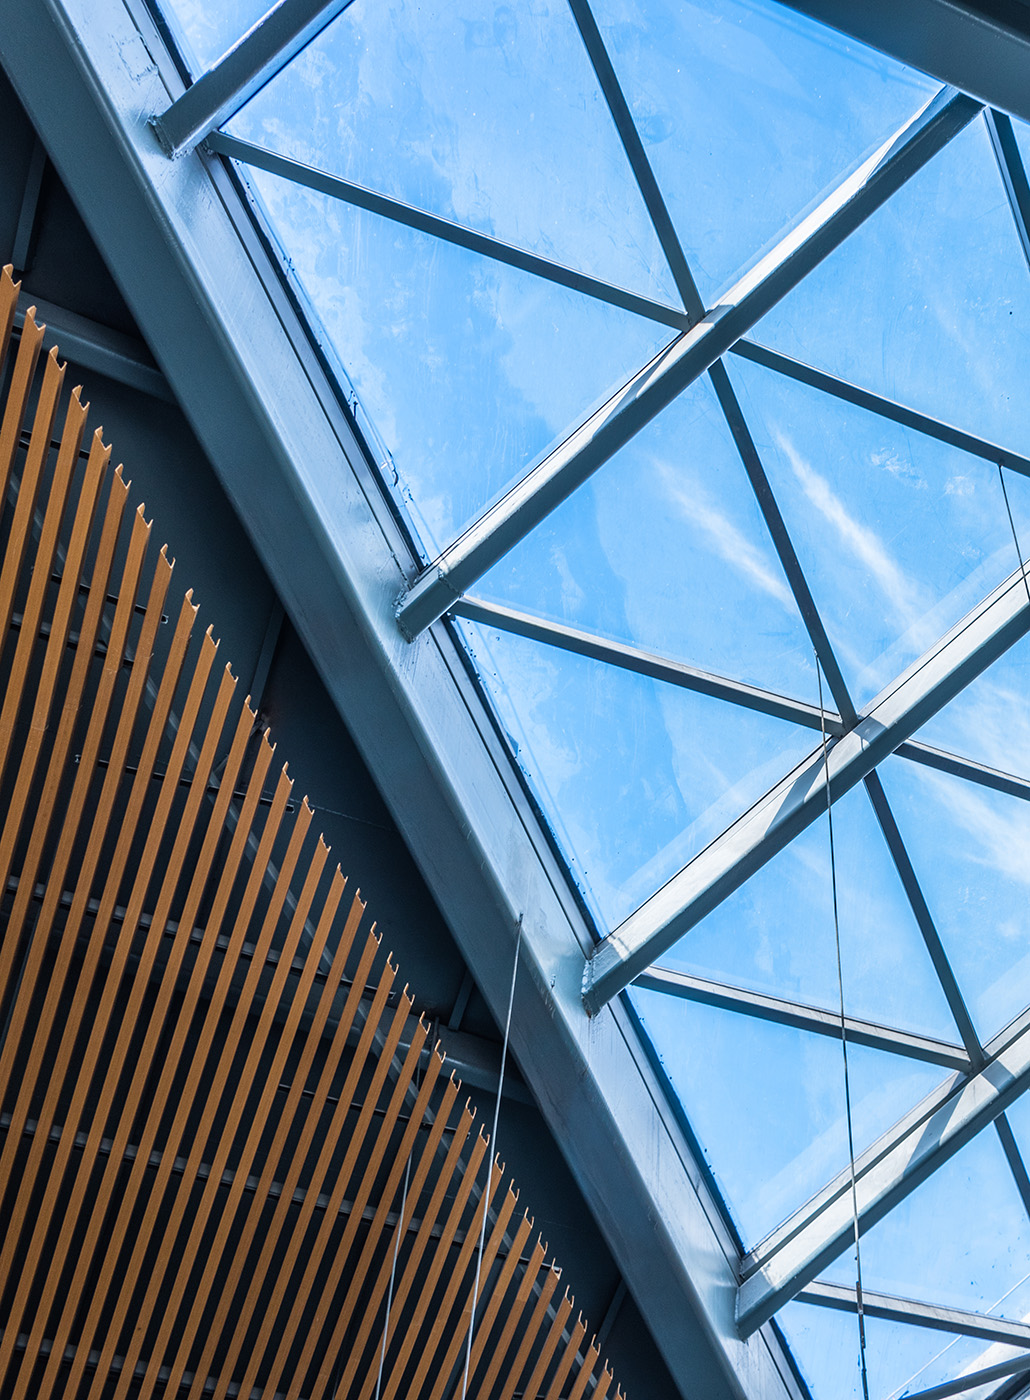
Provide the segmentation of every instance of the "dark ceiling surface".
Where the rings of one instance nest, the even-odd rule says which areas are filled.
[[[379,793],[182,412],[170,397],[144,392],[72,360],[71,383],[82,383],[93,412],[134,490],[176,563],[174,588],[192,587],[202,625],[213,624],[222,656],[246,685],[301,793],[306,793],[333,855],[357,885],[414,998],[455,1061],[482,1120],[491,1120],[501,1037]],[[599,1332],[618,1381],[631,1399],[677,1393],[645,1323],[624,1287],[603,1236],[522,1081],[510,1066],[497,1137],[497,1148],[520,1188],[522,1200],[564,1271],[563,1277],[594,1331]],[[154,366],[131,315],[67,193],[50,167],[6,78],[0,76],[0,263],[13,262],[25,292],[48,307],[53,325],[61,322],[55,307],[128,339],[118,343],[144,366]]]

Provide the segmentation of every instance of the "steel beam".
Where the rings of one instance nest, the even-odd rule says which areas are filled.
[[[233,46],[216,65],[201,76],[165,111],[151,120],[161,146],[171,158],[186,153],[237,112],[337,16],[352,0],[280,0],[279,4]]]
[[[471,597],[463,597],[450,610],[450,615],[511,633],[685,689],[737,704],[742,707],[795,723],[819,732],[822,721],[818,707],[700,670],[629,645],[617,642],[502,605]],[[832,735],[842,735],[844,727],[839,715],[827,711],[825,718],[827,732]]]
[[[1016,229],[1026,260],[1030,265],[1030,187],[1011,122],[1008,117],[992,109],[984,114],[1002,180],[1010,206]]]
[[[1030,1357],[1017,1357],[976,1371],[972,1371],[948,1381],[918,1392],[911,1392],[906,1396],[906,1400],[944,1400],[948,1397],[962,1394],[991,1382],[1030,1371]]]
[[[931,1303],[901,1298],[862,1289],[863,1312],[867,1316],[980,1339],[996,1343],[1030,1348],[1030,1324]],[[857,1312],[856,1289],[844,1285],[816,1280],[799,1292],[796,1301],[839,1311]]]
[[[806,363],[787,356],[748,339],[741,339],[732,347],[730,353],[906,427],[995,465],[1000,464],[1025,476],[1030,476],[1030,459],[1007,448],[978,437],[890,399],[859,387]]]
[[[841,1019],[838,1013],[758,992],[712,981],[664,967],[654,967],[636,977],[634,986],[839,1040],[841,1036]],[[846,1041],[967,1073],[971,1062],[961,1046],[847,1016],[845,1021]]]
[[[446,612],[465,591],[715,361],[974,118],[981,108],[971,99],[946,88],[819,205],[729,290],[724,300],[655,357],[454,542],[419,577],[398,604],[398,621],[403,634],[410,640]]]
[[[1022,572],[1017,570],[875,700],[852,730],[831,744],[826,763],[820,746],[596,947],[585,966],[583,1001],[592,1015],[827,809],[827,767],[830,793],[835,802],[1030,629],[1030,604]]]
[[[442,240],[680,331],[689,323],[685,313],[541,257],[477,231],[333,175],[222,132],[211,133],[205,144],[211,152],[239,161]]]
[[[1023,4],[996,0],[905,0],[904,4],[883,0],[782,0],[780,2],[948,83],[1009,114],[1030,120],[1030,90],[1025,79],[1030,61],[1030,25]]]
[[[921,741],[909,740],[897,749],[897,756],[907,759],[1025,801],[1030,800],[1030,780],[992,768],[970,759],[961,757],[927,744]]]
[[[974,1075],[958,1075],[929,1096],[857,1159],[854,1180],[860,1226],[864,1233],[1002,1113],[1030,1086],[1030,1024],[1026,1015],[1006,1034],[990,1045],[985,1066]],[[737,1315],[740,1332],[745,1337],[808,1284],[854,1240],[851,1175],[849,1168],[754,1250],[745,1266],[748,1272],[738,1292]]]
[[[48,349],[56,344],[63,357],[81,367],[95,371],[111,379],[173,404],[175,398],[164,377],[142,342],[32,295],[28,290],[26,295],[36,307],[38,320],[45,323],[44,347]],[[25,315],[19,311],[15,319],[16,328],[20,330]]]

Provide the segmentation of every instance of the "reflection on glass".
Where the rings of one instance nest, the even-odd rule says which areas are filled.
[[[861,1240],[863,1285],[873,1291],[1020,1320],[1030,1313],[1030,1223],[994,1128],[987,1128],[866,1233]],[[854,1268],[840,1259],[822,1275],[836,1282],[854,1284]]]
[[[464,624],[478,670],[580,885],[597,902],[603,926],[615,927],[800,760],[812,747],[810,731],[521,638]]]
[[[813,651],[723,416],[707,379],[696,382],[476,585],[476,594],[748,683],[815,702],[818,696]]]
[[[882,779],[940,937],[982,1041],[996,1035],[1030,1000],[1030,804],[901,759],[892,759],[880,768]]]
[[[566,5],[497,5],[490,0],[355,0],[354,4],[277,77],[228,126],[233,134],[558,262],[654,298],[680,305],[672,279],[571,14]]]
[[[790,355],[813,362],[839,376],[1020,452],[1030,449],[1030,396],[1026,394],[1025,369],[1030,342],[1030,278],[984,124],[978,120],[960,134],[758,324],[754,337]]]
[[[161,9],[171,22],[184,57],[193,73],[197,74],[212,66],[274,6],[271,0],[219,0],[215,5],[209,0],[162,0]]]
[[[891,1400],[947,1382],[969,1371],[975,1371],[1021,1355],[1020,1349],[906,1324],[865,1317],[867,1367],[871,1400]],[[805,1303],[791,1302],[776,1316],[815,1400],[862,1400],[857,1319],[854,1314],[838,1313]],[[963,1400],[984,1400],[998,1389],[999,1381],[962,1392]]]
[[[492,498],[524,474],[533,459],[562,435],[570,423],[644,364],[670,336],[666,328],[260,172],[250,175],[268,210],[273,229],[288,252],[289,264],[393,457],[427,547],[438,549],[454,537]]]
[[[1008,651],[921,729],[918,737],[927,743],[970,758],[992,768],[1030,778],[1030,709],[1026,703],[1030,690],[1030,639],[1023,639]]]
[[[709,305],[770,244],[797,222],[800,214],[921,108],[939,84],[770,0],[600,0],[592,6],[633,116],[703,297]]]
[[[632,987],[630,995],[717,1178],[747,1246],[753,1246],[849,1164],[840,1041]],[[849,1072],[856,1153],[860,1153],[940,1082],[944,1073],[938,1068],[856,1046],[849,1046]]]
[[[661,958],[661,963],[690,973],[838,1011],[839,997],[827,825],[825,817],[806,830]],[[848,1015],[956,1042],[958,1033],[863,786],[834,803],[833,818],[845,1007]]]
[[[842,670],[858,705],[866,703],[1019,566],[997,467],[749,362],[734,360],[731,372],[771,483]],[[1006,482],[1018,536],[1030,545],[1030,482],[1009,472]]]

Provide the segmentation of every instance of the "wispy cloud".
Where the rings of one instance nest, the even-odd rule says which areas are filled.
[[[793,598],[786,583],[773,564],[739,529],[733,522],[708,500],[695,482],[686,485],[678,474],[667,463],[655,461],[668,497],[682,516],[704,534],[714,552],[789,610],[794,608]]]
[[[907,575],[890,555],[879,536],[852,515],[825,478],[806,461],[783,433],[777,433],[777,443],[787,458],[802,489],[813,506],[834,529],[843,545],[866,569],[899,619],[908,627],[921,622],[929,612],[930,604],[923,596],[923,590]]]

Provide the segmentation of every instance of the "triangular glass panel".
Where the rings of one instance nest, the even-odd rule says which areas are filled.
[[[681,308],[672,277],[569,9],[563,5],[497,6],[490,0],[389,0],[357,0],[249,103],[227,128],[233,135],[616,285]]]
[[[1030,803],[896,757],[878,770],[946,953],[981,1040],[992,1038],[1030,1002]]]
[[[836,1011],[840,1009],[827,822],[824,816],[800,835],[661,958],[663,966]],[[845,1008],[848,1015],[954,1042],[958,1040],[956,1028],[864,787],[858,787],[833,804],[833,825]]]
[[[1018,642],[919,730],[918,739],[992,768],[1030,780],[1030,709],[1026,703],[1030,690],[1030,637]]]
[[[630,314],[255,170],[249,173],[268,210],[273,228],[289,252],[286,262],[323,329],[327,347],[344,368],[389,452],[426,547],[432,552],[453,538],[491,499],[523,475],[536,457],[564,436],[571,423],[623,383],[669,339],[668,331]]]
[[[1030,1309],[1030,1223],[995,1130],[992,1125],[981,1132],[861,1237],[862,1281],[868,1291],[1022,1321]],[[823,1277],[835,1283],[855,1284],[853,1250],[824,1271]]]
[[[706,378],[695,382],[474,587],[475,594],[759,687],[815,702],[818,694],[813,650],[714,392]]]
[[[840,1041],[632,987],[631,999],[720,1185],[747,1247],[752,1246],[789,1216],[849,1164]],[[854,1045],[849,1046],[849,1073],[856,1154],[860,1153],[940,1083],[944,1072],[931,1066]]]
[[[193,74],[197,75],[214,64],[250,30],[274,5],[274,0],[219,0],[219,4],[211,4],[209,0],[161,0],[162,13],[171,21],[176,40]]]
[[[981,459],[749,362],[734,361],[730,371],[805,574],[856,705],[864,705],[1019,566],[998,470]],[[1030,481],[1009,472],[1005,480],[1019,538],[1030,542]]]
[[[603,927],[615,927],[798,762],[813,747],[810,731],[517,636],[463,623],[479,673],[576,879],[598,910]]]
[[[769,0],[699,0],[685,5],[668,0],[601,0],[593,8],[631,111],[703,297],[709,305],[816,201],[919,110],[939,85],[894,61]]]
[[[1005,447],[1025,453],[1030,449],[1030,397],[1026,394],[1025,367],[1030,336],[1030,277],[984,124],[978,119],[960,134],[770,312],[756,327],[753,337],[778,350]]]
[[[958,1377],[1025,1354],[1021,1349],[907,1324],[865,1316],[868,1392],[872,1400],[894,1400],[950,1381]],[[863,1391],[859,1361],[858,1323],[856,1314],[834,1311],[801,1302],[790,1302],[776,1316],[814,1400],[862,1400]],[[982,1400],[998,1391],[998,1380],[962,1392],[962,1400]]]

